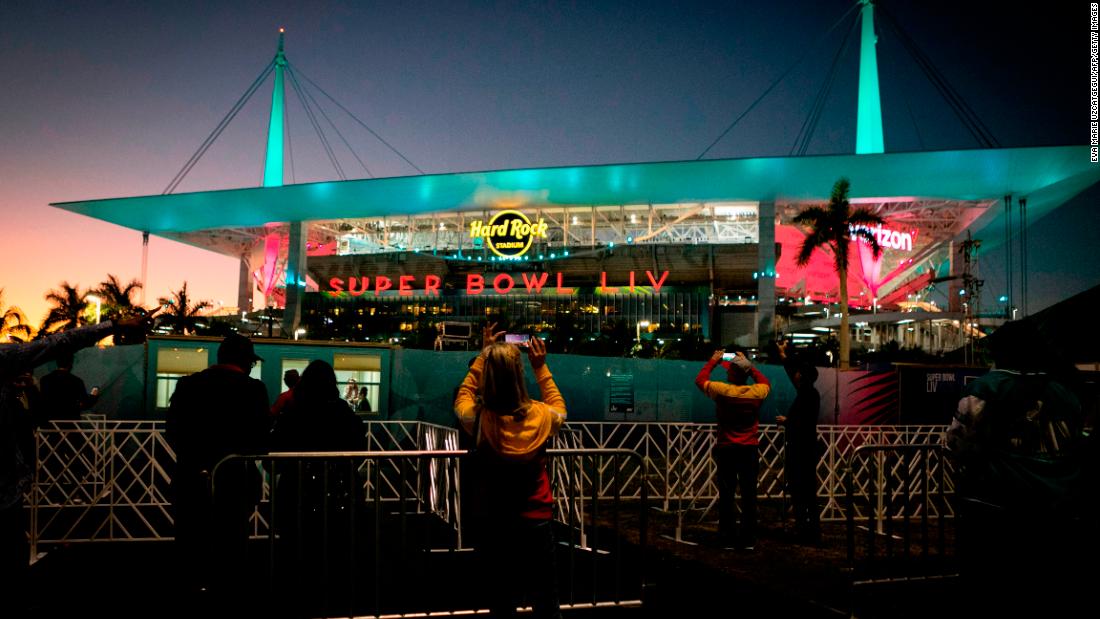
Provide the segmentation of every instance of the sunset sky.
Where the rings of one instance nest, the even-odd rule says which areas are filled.
[[[88,288],[112,273],[126,279],[140,276],[141,234],[47,206],[51,202],[160,193],[269,61],[283,26],[289,61],[427,172],[694,159],[804,52],[811,50],[804,62],[708,154],[708,158],[788,155],[843,37],[842,27],[815,44],[851,5],[847,2],[370,2],[62,2],[9,0],[0,4],[0,280],[4,306],[18,305],[37,326],[47,310],[43,295],[64,280]],[[1005,147],[1085,144],[1088,138],[1088,2],[1055,3],[1030,11],[960,10],[950,1],[900,1],[883,3]],[[879,55],[887,152],[978,147],[880,18]],[[1089,251],[1096,240],[1094,207],[1100,195],[1095,187],[1031,228],[1032,312],[1100,282],[1100,267]],[[256,186],[260,182],[271,82],[266,83],[177,191]],[[236,305],[237,261],[154,237],[149,250],[148,302],[187,282],[194,297]],[[856,50],[854,38],[838,64],[836,79],[808,152],[812,155],[854,151]],[[294,182],[337,178],[293,94],[288,91]],[[346,122],[340,127],[375,177],[417,173],[362,130]],[[1004,257],[995,251],[982,258],[982,274],[992,290],[1003,280]],[[345,152],[340,161],[350,178],[369,175]]]

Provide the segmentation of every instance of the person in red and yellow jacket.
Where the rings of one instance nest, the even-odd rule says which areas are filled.
[[[554,565],[554,543],[551,526],[553,500],[547,468],[546,442],[556,434],[566,419],[565,403],[546,364],[546,348],[541,340],[532,337],[526,350],[539,388],[541,401],[531,399],[527,392],[521,351],[516,345],[497,343],[494,323],[483,330],[484,349],[472,365],[456,396],[454,410],[464,430],[474,436],[477,447],[468,463],[473,465],[475,538],[487,574],[492,574],[490,608],[492,617],[514,617],[522,594],[526,592],[535,617],[560,617]]]
[[[758,476],[759,408],[770,391],[770,382],[751,362],[743,352],[737,351],[729,363],[722,362],[723,351],[717,349],[696,377],[695,383],[701,391],[715,402],[718,430],[713,455],[717,468],[719,499],[719,534],[722,548],[752,550],[755,542],[757,480]],[[728,382],[709,380],[710,374],[720,362],[726,367]],[[739,528],[735,520],[735,492],[739,487],[741,496],[741,520]],[[754,383],[746,384],[750,376]]]

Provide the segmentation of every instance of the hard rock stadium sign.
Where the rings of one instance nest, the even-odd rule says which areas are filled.
[[[442,276],[429,274],[420,281],[413,275],[399,275],[395,279],[382,275],[341,278],[335,277],[330,279],[325,294],[332,296],[361,296],[369,292],[374,296],[390,295],[409,296],[420,294],[440,297],[443,280]],[[489,290],[496,294],[503,295],[512,293],[535,294],[573,294],[574,288],[563,285],[563,273],[535,272],[534,273],[498,273],[487,280],[487,275],[472,273],[466,275],[465,291],[466,295],[479,295]],[[665,270],[657,276],[651,271],[644,271],[644,279],[633,271],[629,271],[627,281],[609,287],[606,272],[601,272],[597,290],[600,294],[658,294],[665,284],[669,271]]]
[[[529,250],[535,238],[546,238],[547,224],[541,218],[533,224],[523,213],[513,210],[505,210],[497,213],[486,223],[479,221],[470,222],[470,238],[481,239],[492,252],[499,256],[508,258],[521,256]]]

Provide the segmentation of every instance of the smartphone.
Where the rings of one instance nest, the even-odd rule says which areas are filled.
[[[736,357],[736,353],[728,352],[727,352],[722,355],[722,360],[725,361],[731,361]]]
[[[519,334],[507,333],[504,340],[506,344],[525,345],[529,344],[530,336],[529,334]]]

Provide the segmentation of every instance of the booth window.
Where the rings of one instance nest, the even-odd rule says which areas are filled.
[[[167,408],[179,378],[204,370],[208,367],[209,353],[206,348],[189,349],[185,348],[167,348],[158,350],[156,360],[156,408]]]
[[[339,353],[334,355],[334,367],[341,395],[356,412],[377,414],[379,410],[379,388],[381,380],[381,356],[374,354],[355,354]]]
[[[283,358],[282,363],[280,377],[280,381],[287,371],[293,369],[298,371],[299,375],[303,373],[310,361],[307,359],[297,359]],[[280,382],[280,391],[285,390],[285,384]]]

